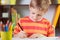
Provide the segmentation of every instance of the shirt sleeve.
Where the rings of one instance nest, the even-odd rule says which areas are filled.
[[[21,30],[18,24],[19,23],[20,25],[20,20],[19,20],[16,25],[14,29],[14,34],[18,34],[20,31]]]
[[[48,30],[48,37],[54,37],[55,35],[55,28],[50,24],[47,26],[49,27]]]

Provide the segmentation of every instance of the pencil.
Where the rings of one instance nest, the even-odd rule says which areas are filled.
[[[18,25],[21,29],[23,32],[23,29],[18,22]]]

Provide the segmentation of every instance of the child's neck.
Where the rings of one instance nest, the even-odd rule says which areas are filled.
[[[37,21],[33,19],[29,16],[30,19],[35,22],[41,21],[43,17],[42,17],[38,20]]]

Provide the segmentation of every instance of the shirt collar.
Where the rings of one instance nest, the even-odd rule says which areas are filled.
[[[33,20],[29,15],[29,17],[32,21],[36,21],[34,20]],[[42,17],[37,21],[41,21],[43,17]]]

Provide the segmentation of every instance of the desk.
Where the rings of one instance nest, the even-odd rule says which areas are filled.
[[[12,38],[12,40],[60,40],[56,37],[48,37],[50,38],[47,37],[45,38],[38,38],[34,39],[24,38],[25,39],[17,38]],[[1,37],[0,39],[1,40]]]

